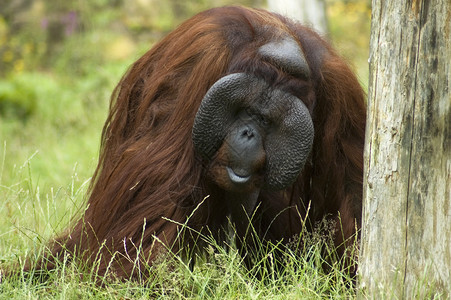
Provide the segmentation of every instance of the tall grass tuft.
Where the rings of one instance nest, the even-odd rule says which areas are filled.
[[[253,236],[253,243],[257,245],[255,253],[240,253],[235,244],[233,237],[225,243],[219,243],[208,234],[199,236],[204,252],[195,256],[195,265],[178,253],[167,251],[159,257],[157,262],[151,265],[143,264],[143,259],[135,259],[136,271],[146,270],[150,277],[138,276],[133,280],[119,280],[110,272],[103,276],[97,274],[96,266],[88,266],[77,260],[66,257],[53,270],[41,272],[33,269],[27,274],[19,272],[3,277],[0,286],[0,299],[93,299],[146,299],[151,298],[174,299],[267,299],[321,299],[325,298],[340,299],[347,299],[356,297],[351,276],[342,267],[342,261],[335,256],[327,232],[329,224],[325,223],[312,233],[304,232],[299,237],[294,237],[288,247],[278,244],[264,243]],[[35,262],[47,250],[46,242],[70,223],[70,216],[82,214],[83,208],[83,200],[87,181],[76,188],[72,179],[66,189],[56,192],[51,189],[46,193],[40,192],[39,183],[32,180],[30,159],[22,167],[28,170],[25,177],[16,184],[11,186],[0,185],[1,194],[7,198],[0,207],[3,212],[10,210],[10,214],[0,228],[0,257],[1,269],[5,270],[12,265],[23,266],[25,257]],[[191,229],[180,223],[185,233]],[[8,230],[4,231],[8,221],[12,223]],[[244,261],[250,257],[251,264]],[[146,257],[142,250],[139,255]],[[12,205],[18,209],[11,209]],[[134,246],[140,248],[139,244]]]

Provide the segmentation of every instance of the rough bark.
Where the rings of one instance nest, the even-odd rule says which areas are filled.
[[[424,299],[432,294],[442,294],[446,297],[451,295],[451,73],[451,0],[391,0],[381,1],[373,0],[372,25],[370,52],[370,82],[368,100],[368,122],[366,135],[364,208],[360,262],[360,286],[365,294],[371,298],[378,298],[382,295],[399,297],[405,299]]]

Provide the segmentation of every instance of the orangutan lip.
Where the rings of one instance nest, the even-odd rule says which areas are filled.
[[[248,182],[251,177],[250,175],[244,176],[236,174],[234,170],[229,167],[226,167],[226,169],[228,173],[229,177],[232,182],[242,184]]]

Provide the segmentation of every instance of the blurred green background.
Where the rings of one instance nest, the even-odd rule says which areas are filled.
[[[138,0],[134,1],[116,0],[82,0],[74,1],[52,0],[3,0],[0,9],[0,213],[14,220],[15,206],[30,198],[24,195],[33,193],[33,198],[57,194],[59,199],[71,198],[78,189],[83,190],[96,165],[102,125],[107,113],[110,94],[128,66],[177,25],[197,12],[214,6],[238,4],[265,8],[265,0],[230,1],[226,0]],[[371,9],[369,0],[326,0],[329,31],[328,37],[343,56],[353,64],[365,89],[368,81],[368,68],[367,64]]]

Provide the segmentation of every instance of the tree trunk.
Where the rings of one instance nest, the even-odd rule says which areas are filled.
[[[327,29],[327,22],[325,4],[325,0],[268,0],[268,8],[269,10],[286,16],[299,21],[304,24],[310,26],[317,31],[322,34],[326,34],[328,30]]]
[[[370,78],[365,157],[365,182],[362,239],[359,270],[361,291],[370,298],[393,296],[405,299],[424,299],[436,294],[443,294],[445,298],[451,296],[451,74],[451,0],[391,0],[381,1],[373,0],[372,27],[370,49]]]

